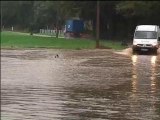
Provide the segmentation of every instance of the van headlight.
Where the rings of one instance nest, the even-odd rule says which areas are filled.
[[[157,44],[153,44],[153,46],[157,46]]]
[[[157,42],[155,42],[154,41],[153,46],[156,46],[157,44]]]
[[[135,41],[134,40],[133,45],[137,45],[137,42]]]

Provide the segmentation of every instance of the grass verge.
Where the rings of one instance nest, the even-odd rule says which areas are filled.
[[[7,31],[3,31],[2,33],[1,31],[1,48],[48,48],[65,49],[94,49],[95,47],[95,40],[83,39],[68,39],[62,38],[48,37],[34,36],[34,35],[32,36],[28,33],[11,32]],[[126,48],[123,46],[121,46],[121,42],[105,41],[100,41],[100,45],[104,47],[105,48],[110,48],[118,50]]]

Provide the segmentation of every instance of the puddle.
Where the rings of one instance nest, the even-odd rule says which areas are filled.
[[[132,55],[125,52],[128,50],[123,50],[124,54],[122,55],[115,53],[109,50],[74,50],[72,51],[45,49],[35,50],[1,50],[1,119],[4,120],[74,120],[121,120],[160,120],[160,61],[159,56],[147,55]],[[58,53],[59,57],[55,57]]]

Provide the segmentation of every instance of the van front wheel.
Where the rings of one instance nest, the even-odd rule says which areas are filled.
[[[157,49],[153,49],[153,54],[156,55],[157,55]]]
[[[137,54],[137,50],[133,48],[132,47],[132,52],[133,54]]]

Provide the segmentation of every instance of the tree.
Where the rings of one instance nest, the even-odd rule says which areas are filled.
[[[160,2],[156,1],[122,1],[124,2],[120,2],[116,5],[116,9],[117,13],[123,16],[124,16],[127,25],[127,29],[126,33],[129,34],[129,33],[133,33],[133,32],[135,28],[138,24],[153,24],[160,25],[159,20],[160,22],[159,10],[160,12]]]
[[[79,18],[85,21],[91,21],[93,28],[92,32],[95,37],[96,33],[96,1],[2,1],[1,9],[3,10],[2,23],[6,27],[10,27],[13,25],[18,27],[22,29],[34,29],[35,32],[38,32],[40,28],[45,28],[47,27],[53,29],[55,26],[58,30],[64,27],[65,21],[72,18]],[[160,17],[159,13],[160,9],[160,2],[156,1],[101,1],[100,4],[100,38],[107,39],[113,39],[128,38],[129,34],[133,34],[133,30],[134,30],[136,25],[141,24],[155,24],[160,25]]]

